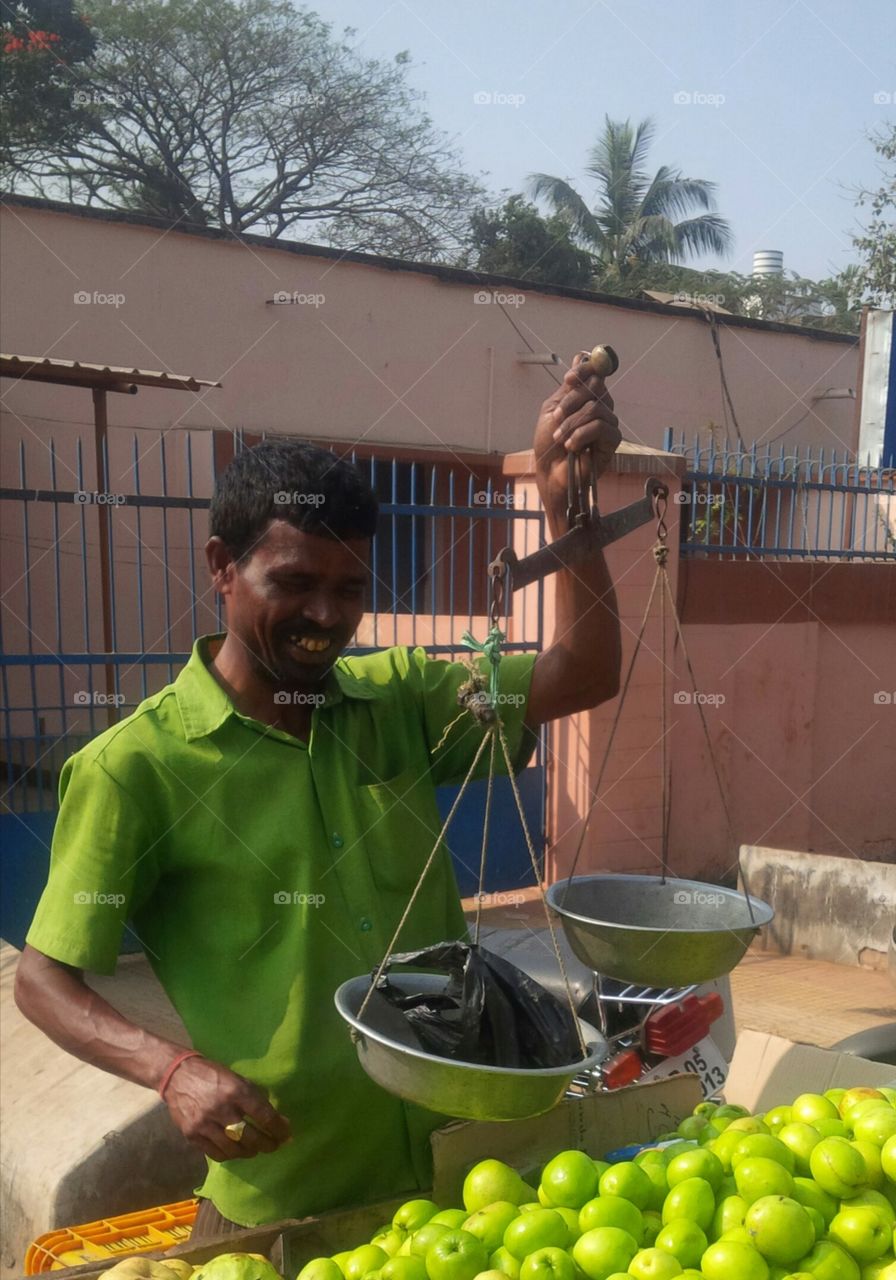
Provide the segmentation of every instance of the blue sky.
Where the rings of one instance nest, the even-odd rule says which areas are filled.
[[[831,275],[855,259],[849,233],[859,225],[849,187],[878,183],[877,157],[864,134],[896,113],[896,3],[885,0],[625,0],[357,0],[313,0],[309,5],[337,29],[356,27],[355,45],[367,56],[388,57],[405,48],[412,55],[411,83],[427,93],[427,106],[435,124],[456,137],[468,171],[487,171],[489,188],[521,190],[533,170],[570,178],[585,195],[584,162],[605,117],[656,120],[656,140],[651,152],[651,171],[664,162],[688,175],[718,182],[718,210],[733,226],[736,247],[728,260],[706,259],[705,264],[748,273],[754,249],[783,249],[785,267],[811,277]],[[476,95],[491,95],[490,103],[476,102]]]

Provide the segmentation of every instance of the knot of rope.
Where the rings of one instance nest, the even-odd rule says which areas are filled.
[[[489,680],[488,691],[492,706],[496,702],[498,691],[498,671],[501,658],[501,648],[505,637],[498,625],[493,623],[488,636],[484,642],[480,643],[468,631],[464,631],[461,637],[461,643],[465,647],[482,654],[489,664]]]
[[[658,566],[664,567],[668,559],[669,549],[667,545],[662,541],[658,541],[653,548],[653,554]]]

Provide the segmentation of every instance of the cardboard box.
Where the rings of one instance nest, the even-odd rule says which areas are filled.
[[[765,1111],[774,1106],[787,1104],[803,1092],[823,1093],[828,1088],[883,1085],[896,1087],[896,1067],[750,1030],[745,1030],[739,1034],[725,1087],[725,1100],[748,1107],[752,1112]]]

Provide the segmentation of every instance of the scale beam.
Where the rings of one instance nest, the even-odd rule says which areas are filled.
[[[569,568],[591,558],[597,551],[628,534],[657,517],[656,501],[668,498],[668,486],[655,477],[650,477],[645,484],[645,497],[608,515],[600,515],[594,506],[589,515],[568,532],[544,547],[522,559],[510,548],[504,548],[492,563],[489,570],[492,576],[508,572],[510,589],[514,591],[531,584],[563,568]]]

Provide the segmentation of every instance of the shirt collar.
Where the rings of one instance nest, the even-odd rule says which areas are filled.
[[[211,656],[211,644],[224,638],[222,634],[199,637],[195,642],[189,660],[175,680],[174,687],[187,741],[211,734],[221,726],[236,710],[229,696],[208,669]],[[340,703],[344,696],[360,700],[371,700],[381,695],[382,690],[367,679],[353,674],[350,664],[351,660],[339,657],[333,667],[326,689],[324,708]]]

